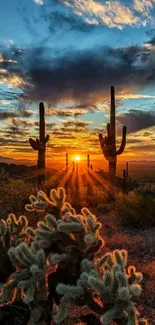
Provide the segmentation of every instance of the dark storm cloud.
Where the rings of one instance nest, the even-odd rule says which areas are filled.
[[[155,113],[154,111],[150,111],[134,110],[135,109],[128,111],[128,112],[118,116],[117,119],[120,123],[127,126],[128,133],[136,132],[140,130],[155,126]]]
[[[145,48],[136,46],[132,46],[124,49],[114,49],[106,48],[94,50],[93,52],[75,53],[71,53],[59,59],[54,59],[51,64],[40,57],[36,60],[35,55],[31,58],[28,75],[34,86],[33,88],[29,89],[28,94],[34,100],[38,101],[38,97],[50,102],[58,102],[62,100],[68,100],[73,99],[81,103],[88,102],[93,103],[98,99],[96,98],[102,99],[109,94],[109,89],[112,84],[116,85],[117,90],[127,90],[132,91],[141,89],[154,83],[154,65],[150,59],[151,55],[151,51]],[[32,61],[34,57],[36,61]]]
[[[92,105],[98,100],[100,101],[109,99],[109,88],[113,83],[116,87],[116,91],[130,93],[133,91],[138,91],[154,84],[155,80],[155,75],[154,52],[150,49],[140,46],[131,46],[123,48],[115,48],[115,49],[104,47],[82,52],[71,51],[62,53],[56,57],[53,53],[52,49],[42,47],[26,50],[17,59],[19,64],[16,65],[16,74],[25,81],[25,85],[20,86],[31,101],[46,101],[51,104],[67,100],[74,100],[78,103],[76,108],[84,108],[88,105],[90,111],[95,111],[97,107]],[[12,73],[11,64],[8,68],[8,75]]]

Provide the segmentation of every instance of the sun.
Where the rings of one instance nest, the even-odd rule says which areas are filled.
[[[75,159],[77,162],[81,160],[81,158],[78,154],[77,156],[76,154]]]

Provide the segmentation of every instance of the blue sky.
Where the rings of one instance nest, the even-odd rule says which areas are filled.
[[[155,160],[155,139],[154,135],[155,127],[155,38],[155,0],[114,1],[76,0],[0,0],[0,139],[0,160],[5,161],[13,160],[28,161],[35,159],[35,155],[29,147],[28,136],[36,136],[38,132],[38,105],[40,101],[44,101],[47,112],[47,131],[52,135],[48,148],[48,157],[60,158],[65,152],[76,153],[82,141],[81,154],[85,155],[89,152],[102,159],[101,151],[97,141],[99,131],[104,131],[108,118],[110,86],[114,84],[116,91],[118,144],[122,125],[127,125],[128,131],[128,139],[126,151],[120,159],[146,159]]]

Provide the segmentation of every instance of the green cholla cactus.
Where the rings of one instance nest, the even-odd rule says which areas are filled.
[[[11,247],[8,252],[9,257],[11,261],[17,268],[18,272],[11,274],[9,280],[3,287],[2,292],[0,296],[0,302],[3,303],[10,300],[10,293],[12,297],[13,302],[16,297],[17,293],[17,289],[22,289],[23,299],[24,303],[28,304],[32,302],[34,298],[37,300],[42,299],[46,299],[47,292],[41,291],[39,289],[42,282],[46,283],[45,279],[46,277],[45,273],[46,269],[46,261],[44,252],[42,250],[34,251],[31,247],[29,248],[26,243],[21,243],[16,247]],[[46,287],[44,285],[44,290]]]
[[[66,198],[64,189],[60,187],[57,191],[53,189],[50,193],[50,200],[44,192],[39,192],[37,197],[31,196],[30,198],[31,204],[26,206],[27,210],[31,211],[38,210],[36,211],[44,210],[50,207],[55,207],[57,212],[56,217],[48,213],[45,217],[45,221],[38,222],[38,227],[35,232],[34,240],[40,248],[44,249],[46,248],[50,248],[50,251],[57,253],[62,253],[63,257],[62,258],[64,262],[64,256],[67,256],[67,252],[71,252],[71,247],[78,249],[81,253],[83,257],[93,254],[103,246],[103,241],[99,235],[99,230],[101,225],[96,218],[86,207],[81,210],[81,215],[76,215],[75,211],[68,202],[65,201]],[[28,233],[33,232],[33,228],[28,228],[27,231]],[[53,256],[52,259],[53,262]]]
[[[45,254],[43,250],[35,251],[33,245],[32,247],[28,247],[27,243],[22,243],[16,247],[10,248],[8,252],[9,257],[12,263],[16,266],[17,270],[16,272],[11,274],[7,283],[2,286],[1,285],[0,303],[6,303],[11,301],[12,303],[20,298],[27,305],[31,306],[31,313],[28,325],[43,324],[41,325],[48,324],[40,320],[49,316],[43,317],[45,310],[44,305],[47,307],[47,298],[48,293],[47,280],[47,275],[46,271],[47,267]],[[49,313],[48,308],[47,309],[46,308],[47,314]]]
[[[2,219],[0,222],[0,249],[1,253],[0,264],[0,282],[5,282],[10,274],[13,270],[14,269],[10,260],[8,257],[7,253],[10,248],[14,246],[16,246],[21,242],[26,239],[27,235],[26,231],[25,230],[28,225],[28,221],[26,217],[24,216],[20,216],[18,220],[14,214],[9,214],[8,218],[5,220]]]
[[[141,288],[142,274],[136,271],[134,266],[127,267],[127,260],[128,258],[126,250],[116,250],[111,253],[101,254],[101,248],[103,248],[104,242],[100,235],[101,224],[97,222],[97,218],[86,208],[81,209],[81,214],[77,214],[70,204],[66,200],[65,192],[63,188],[58,188],[58,190],[51,190],[49,199],[44,192],[40,191],[37,196],[30,196],[30,204],[25,207],[30,211],[43,211],[44,217],[43,221],[38,222],[36,229],[27,226],[27,219],[21,215],[18,221],[14,215],[9,215],[7,221],[2,220],[0,224],[0,237],[5,249],[5,254],[14,268],[1,286],[0,299],[0,304],[6,305],[16,303],[20,301],[26,306],[26,325],[50,325],[54,316],[56,324],[60,324],[67,316],[69,307],[73,304],[82,306],[86,305],[96,314],[95,318],[89,314],[90,318],[95,319],[95,324],[111,325],[114,322],[120,325],[148,325],[147,321],[139,316],[139,314],[135,307],[136,298],[141,294]],[[55,215],[49,213],[48,210],[55,208]],[[18,234],[19,243],[17,240],[16,234]],[[1,306],[0,308],[0,318],[1,316]]]
[[[142,274],[136,271],[135,267],[127,267],[127,252],[124,250],[115,250],[114,252],[106,254],[100,259],[96,261],[96,265],[88,260],[86,259],[81,262],[81,273],[76,285],[72,286],[68,286],[60,283],[57,287],[57,292],[62,295],[58,311],[55,317],[56,324],[60,324],[66,318],[68,311],[68,307],[73,304],[82,305],[86,304],[94,311],[99,314],[101,324],[108,325],[113,323],[120,324],[135,325],[149,324],[146,319],[140,319],[139,314],[134,303],[136,298],[140,296],[142,290],[140,284],[142,280]],[[94,293],[98,294],[98,301],[94,299]]]
[[[45,212],[43,211],[53,212],[56,218],[57,219],[61,219],[61,216],[65,214],[65,212],[70,212],[75,215],[75,211],[67,201],[66,203],[66,196],[64,188],[58,188],[57,190],[53,189],[50,191],[50,195],[49,199],[45,192],[41,191],[39,191],[37,196],[36,197],[33,195],[30,196],[30,200],[31,204],[28,204],[25,206],[26,210],[32,212],[32,211]]]

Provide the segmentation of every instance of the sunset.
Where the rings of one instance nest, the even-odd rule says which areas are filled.
[[[155,74],[155,0],[0,0],[0,325],[155,325]]]
[[[41,1],[25,0],[21,2],[14,0],[7,0],[1,4],[0,19],[0,148],[0,161],[9,163],[13,162],[34,165],[36,161],[35,153],[31,151],[28,142],[28,138],[38,136],[38,102],[43,101],[46,109],[46,129],[51,136],[47,148],[47,165],[54,161],[63,161],[66,151],[73,156],[80,146],[81,155],[93,154],[93,159],[101,162],[103,158],[98,142],[98,133],[105,130],[109,118],[110,88],[113,84],[116,90],[117,112],[117,140],[119,146],[120,132],[122,125],[127,125],[128,135],[126,150],[118,160],[124,161],[141,160],[155,161],[155,141],[154,137],[155,125],[155,110],[154,105],[155,97],[154,74],[154,55],[155,45],[154,14],[155,10],[154,1],[98,1],[88,0],[66,1],[46,0]]]

